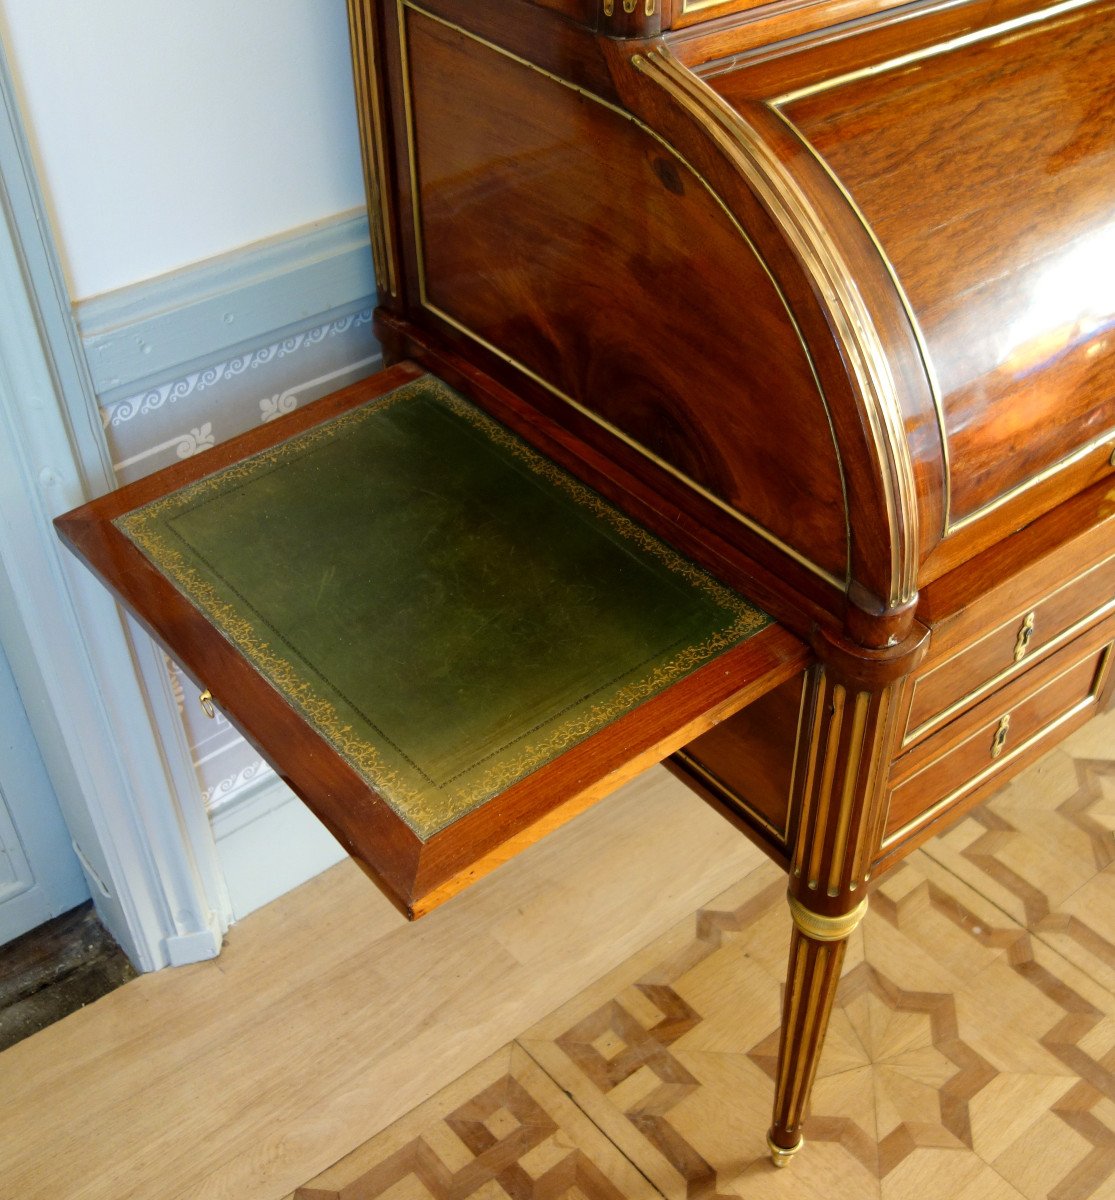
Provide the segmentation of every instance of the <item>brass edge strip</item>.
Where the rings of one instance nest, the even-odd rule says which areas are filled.
[[[736,509],[645,447],[618,428],[553,385],[548,381],[431,302],[424,300],[423,305],[429,312],[472,339],[491,353],[512,366],[603,428],[664,471],[685,483],[688,487],[814,574],[838,590],[844,590],[848,584],[807,558],[750,517]]]
[[[993,765],[986,768],[905,825],[883,839],[880,849],[884,851],[928,823],[940,813],[1008,764],[1047,734],[1051,733],[1090,705],[1095,703],[1095,695],[1089,694],[1057,719],[1034,733],[1029,739],[1015,747],[1014,751],[994,761]]]
[[[1112,664],[1115,659],[1115,642],[1107,646],[1093,684],[1092,698],[1098,701],[1103,692],[1112,668]]]
[[[854,701],[851,729],[848,742],[848,755],[836,829],[830,861],[827,893],[831,898],[839,895],[841,877],[847,853],[852,814],[863,748],[864,734],[870,697],[866,692],[857,692]],[[854,888],[855,881],[849,874],[849,880]]]
[[[875,741],[869,764],[869,770],[864,792],[869,799],[875,796],[877,787],[881,793],[878,797],[876,814],[866,835],[859,838],[853,866],[853,877],[848,889],[854,892],[861,882],[866,885],[870,880],[876,845],[881,840],[889,815],[889,792],[877,782],[886,762],[879,747],[891,744],[890,725],[895,708],[894,691],[889,689],[880,696],[875,720],[883,734]]]
[[[699,118],[711,136],[730,154],[755,192],[793,246],[803,266],[811,274],[835,327],[837,338],[864,401],[864,414],[879,463],[891,545],[889,605],[901,605],[916,595],[919,547],[916,484],[903,416],[889,362],[862,297],[824,224],[797,182],[753,128],[709,86],[682,66],[664,46],[631,61],[645,71],[682,106]]]
[[[959,711],[975,700],[987,694],[1011,676],[1020,674],[1025,670],[1049,657],[1050,653],[1074,638],[1079,633],[1094,623],[1098,622],[1115,610],[1115,598],[1052,638],[1033,654],[1011,665],[921,724],[904,738],[902,746],[906,746],[921,738],[924,734],[944,724]],[[977,641],[944,661],[925,675],[914,680],[914,695],[919,683],[942,669],[955,663],[955,659],[981,643]],[[1090,572],[1085,572],[1065,586],[1071,586]],[[1005,621],[1004,626],[1013,623]]]
[[[848,913],[837,916],[829,916],[817,913],[809,909],[793,896],[789,894],[788,901],[791,914],[795,926],[802,934],[814,941],[827,942],[839,942],[847,938],[858,926],[866,914],[870,898],[866,897]]]
[[[675,752],[671,757],[683,763],[686,769],[723,797],[725,801],[739,808],[748,818],[778,839],[785,846],[787,839],[787,832],[784,827],[781,831],[741,796],[739,792],[729,786],[709,769],[683,749]]]
[[[820,733],[827,689],[827,678],[823,667],[818,667],[816,685],[812,689],[813,708],[806,775],[802,790],[801,812],[797,815],[791,870],[796,877],[800,877],[804,866],[804,857],[808,827],[811,821],[817,761],[820,748]],[[810,693],[808,682],[803,691]],[[791,812],[794,797],[791,793]]]
[[[726,4],[730,0],[683,0],[681,11],[681,15],[687,15],[720,5]]]
[[[831,690],[830,716],[826,734],[826,748],[816,808],[816,815],[811,828],[812,851],[810,856],[807,874],[807,887],[812,891],[819,887],[826,826],[829,818],[837,760],[837,751],[843,729],[847,692],[842,684],[834,684]]]
[[[782,1038],[793,1037],[802,1001],[802,987],[807,957],[807,947],[799,942],[795,948],[794,960],[788,981],[788,990],[789,1004],[782,1026]],[[789,1080],[788,1075],[783,1074],[779,1081],[776,1091],[775,1108],[781,1108]]]
[[[1115,430],[1109,429],[1104,433],[1097,436],[1068,455],[1045,468],[971,513],[954,522],[949,529],[949,533],[955,533],[995,511],[1030,490],[1086,458],[1100,448],[1110,443],[1115,447]]]
[[[851,532],[845,470],[829,405],[808,346],[786,298],[765,260],[728,206],[702,174],[663,137],[626,110],[500,46],[419,6],[414,0],[397,0],[403,61],[404,98],[414,226],[419,273],[420,300],[423,307],[516,369],[689,487],[821,579],[842,591],[850,584],[850,562],[843,581],[778,538],[775,534],[724,501],[600,416],[428,300],[426,285],[426,268],[418,201],[417,156],[414,144],[409,62],[402,11],[404,7],[452,30],[578,94],[636,125],[679,161],[703,187],[728,218],[769,279],[784,308],[807,362],[826,416],[834,449],[843,500],[846,543],[850,554]]]
[[[802,671],[797,721],[791,763],[791,774],[789,784],[789,792],[787,797],[785,838],[788,847],[789,839],[790,815],[792,811],[804,723],[808,691],[809,671]]]
[[[1096,0],[1063,0],[1063,2],[1034,12],[1027,13],[992,26],[970,32],[944,42],[899,56],[874,65],[853,70],[780,95],[768,102],[777,106],[791,103],[843,85],[932,58],[1045,20],[1050,17],[1061,15],[1092,4]]]
[[[352,51],[360,142],[370,222],[371,242],[378,287],[394,297],[398,295],[397,273],[391,235],[393,223],[384,152],[384,123],[377,75],[374,19],[370,17],[366,0],[348,0],[350,20],[356,36],[352,38]],[[372,129],[368,129],[367,114],[371,111]]]
[[[842,196],[875,249],[891,281],[910,326],[930,391],[940,438],[944,479],[944,508],[942,516],[942,538],[947,537],[953,528],[951,514],[952,492],[952,472],[951,455],[940,384],[923,330],[895,267],[878,236],[850,192],[830,165],[818,152],[810,141],[775,102],[769,107],[797,138]]]
[[[411,198],[411,207],[420,301],[424,305],[426,301],[424,242],[418,199],[417,157],[413,137],[414,122],[410,75],[410,56],[406,27],[405,0],[397,0],[397,18],[404,105],[404,113]]]
[[[801,1023],[801,1034],[812,1041],[815,1036],[818,1011],[821,1006],[830,949],[826,944],[817,949],[813,959],[811,976],[809,984],[809,993]],[[800,1114],[806,1094],[805,1087],[808,1053],[799,1053],[786,1107],[791,1114]],[[803,945],[802,952],[804,957],[805,950]]]

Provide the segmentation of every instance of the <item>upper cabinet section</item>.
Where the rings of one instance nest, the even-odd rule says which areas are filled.
[[[807,598],[810,616],[840,620],[861,644],[880,647],[906,636],[920,588],[1114,470],[1115,438],[1115,126],[1110,122],[1115,61],[1115,0],[1039,8],[1030,0],[912,5],[885,11],[873,0],[834,0],[813,6],[766,5],[683,26],[684,6],[546,0],[352,0],[369,174],[386,307],[400,326],[453,349],[648,490],[666,536],[711,566]],[[643,37],[615,37],[626,20],[642,22]]]

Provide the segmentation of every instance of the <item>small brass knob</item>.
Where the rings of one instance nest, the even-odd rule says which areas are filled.
[[[210,719],[215,719],[216,715],[216,710],[211,691],[208,688],[199,695],[199,703],[205,716]]]

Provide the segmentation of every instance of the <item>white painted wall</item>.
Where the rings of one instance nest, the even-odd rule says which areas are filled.
[[[0,31],[8,50],[72,297],[77,300],[133,283],[364,204],[348,57],[345,0],[0,0]]]

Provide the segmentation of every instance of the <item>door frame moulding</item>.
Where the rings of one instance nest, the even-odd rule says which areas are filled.
[[[161,653],[62,548],[52,529],[51,518],[113,487],[114,481],[93,388],[74,325],[6,58],[0,46],[0,596],[0,633],[44,760],[103,921],[141,971],[215,957],[232,916],[206,813]]]

